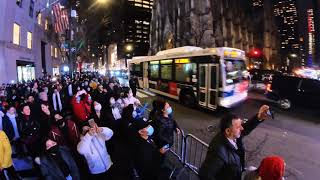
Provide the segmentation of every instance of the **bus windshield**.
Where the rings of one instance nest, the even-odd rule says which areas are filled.
[[[244,61],[245,60],[225,59],[225,63],[226,79],[226,84],[229,85],[241,82],[243,80],[247,79],[247,72],[246,65]]]

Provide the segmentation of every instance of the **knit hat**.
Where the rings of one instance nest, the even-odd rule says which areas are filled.
[[[148,127],[149,123],[144,121],[143,119],[138,119],[133,122],[133,127],[138,131],[144,128]]]
[[[281,157],[275,156],[270,156],[263,159],[258,170],[260,176],[262,180],[281,180],[284,175],[285,166],[285,162],[284,161]]]

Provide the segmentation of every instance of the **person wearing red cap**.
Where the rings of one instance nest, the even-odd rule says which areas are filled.
[[[277,156],[270,156],[268,157],[267,157],[262,160],[260,165],[258,169],[254,171],[248,172],[245,176],[244,180],[280,180],[284,179],[285,166],[285,162],[281,157]]]

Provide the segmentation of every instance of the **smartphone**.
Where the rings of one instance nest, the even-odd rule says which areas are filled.
[[[267,115],[270,116],[274,121],[274,113],[270,110],[268,110]]]
[[[96,123],[95,123],[94,119],[90,119],[89,121],[88,119],[88,122],[91,128],[95,127]]]
[[[169,149],[169,144],[166,145],[162,147],[165,149]]]

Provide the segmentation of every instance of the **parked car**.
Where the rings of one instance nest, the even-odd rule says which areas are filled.
[[[283,75],[278,75],[273,77],[272,82],[273,83],[267,84],[267,98],[278,102],[280,108],[285,109],[290,109],[294,105],[299,105],[311,107],[320,107],[320,81],[318,80],[291,76]]]

